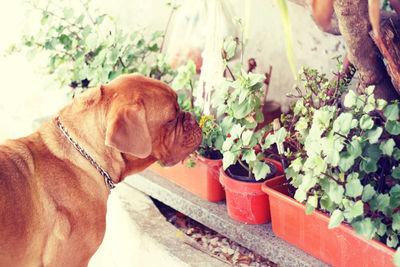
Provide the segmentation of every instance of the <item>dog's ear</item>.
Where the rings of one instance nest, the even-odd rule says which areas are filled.
[[[118,150],[125,153],[128,153],[140,158],[145,158],[150,155],[152,148],[152,140],[149,131],[146,119],[146,114],[145,109],[142,103],[140,103],[125,107],[117,108],[117,112],[112,112],[107,121],[106,137],[105,144]]]

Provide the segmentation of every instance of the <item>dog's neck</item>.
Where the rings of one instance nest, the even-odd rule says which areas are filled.
[[[97,171],[103,176],[104,180],[104,182],[110,194],[113,188],[115,188],[114,182],[113,181],[111,177],[106,170],[102,167],[76,142],[69,134],[67,130],[63,125],[59,117],[57,115],[56,120],[57,125],[61,132],[66,138],[83,157],[90,162]]]

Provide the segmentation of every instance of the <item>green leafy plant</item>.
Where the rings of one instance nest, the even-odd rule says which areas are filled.
[[[143,29],[127,32],[119,28],[117,19],[106,14],[97,14],[90,5],[90,0],[82,1],[80,8],[73,8],[68,4],[62,6],[56,1],[50,1],[44,2],[36,0],[29,0],[28,3],[32,11],[41,15],[40,22],[41,26],[37,32],[23,35],[21,43],[12,45],[9,50],[10,53],[23,50],[27,51],[28,58],[32,58],[38,53],[46,52],[49,60],[46,67],[46,71],[53,75],[54,79],[61,87],[70,86],[72,95],[84,91],[87,87],[96,85],[100,83],[105,83],[119,75],[125,73],[139,72],[145,75],[158,79],[171,80],[175,73],[166,62],[164,54],[159,53],[164,36],[160,31],[147,35]]]
[[[374,238],[393,248],[399,248],[400,220],[400,186],[398,182],[400,178],[400,127],[399,106],[398,102],[388,103],[384,100],[375,98],[374,87],[366,88],[366,95],[358,95],[351,90],[342,98],[346,89],[346,81],[329,82],[325,76],[314,70],[306,69],[300,79],[304,84],[303,90],[297,87],[298,99],[292,106],[292,114],[285,117],[283,121],[284,125],[279,134],[267,136],[263,148],[268,149],[274,144],[282,144],[285,149],[284,155],[289,167],[285,170],[287,178],[294,189],[294,199],[306,205],[306,213],[310,215],[316,208],[330,215],[329,228],[337,227],[341,222],[350,223],[356,232],[370,239]],[[278,140],[277,136],[285,137]]]
[[[226,169],[231,165],[238,163],[248,171],[249,177],[253,177],[258,180],[264,178],[270,171],[268,164],[263,161],[264,156],[260,149],[260,144],[265,134],[266,129],[255,132],[258,123],[265,121],[261,110],[261,106],[264,93],[264,82],[265,76],[263,75],[245,71],[243,67],[239,62],[232,71],[229,67],[228,60],[234,56],[236,48],[236,40],[232,38],[228,38],[224,44],[224,57],[226,70],[230,75],[225,79],[213,94],[212,104],[216,111],[218,117],[223,117],[220,124],[225,129],[229,131],[227,137],[222,146],[223,158],[223,168]]]

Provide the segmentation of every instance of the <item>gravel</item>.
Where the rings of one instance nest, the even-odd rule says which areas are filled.
[[[176,227],[183,233],[195,240],[196,248],[224,262],[233,266],[268,267],[276,267],[278,265],[267,259],[242,246],[237,243],[194,220],[153,198],[154,203],[165,217],[167,221],[174,225]],[[187,244],[192,246],[192,244]]]

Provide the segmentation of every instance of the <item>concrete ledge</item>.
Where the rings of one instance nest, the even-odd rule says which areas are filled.
[[[125,183],[164,203],[185,214],[193,219],[222,234],[242,245],[256,252],[266,258],[282,266],[329,266],[308,254],[294,247],[275,236],[272,230],[271,224],[255,225],[247,225],[234,221],[227,215],[225,203],[214,203],[206,201],[164,178],[148,170],[146,170],[141,173],[127,178],[124,183]]]
[[[90,267],[103,267],[150,266],[163,266],[186,267],[190,266],[199,267],[207,266],[210,267],[219,266],[223,267],[228,265],[196,249],[197,243],[182,233],[179,232],[175,227],[165,220],[165,218],[159,211],[149,197],[125,183],[121,183],[113,190],[108,202],[107,228],[105,237],[101,246],[89,263]]]

